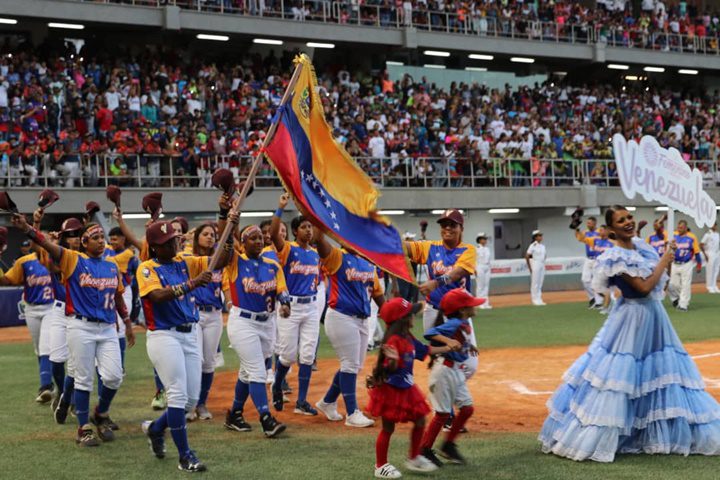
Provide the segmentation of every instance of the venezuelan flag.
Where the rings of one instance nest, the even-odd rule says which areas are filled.
[[[404,244],[399,233],[386,218],[377,214],[377,200],[379,196],[371,181],[342,147],[337,144],[324,117],[323,107],[316,90],[317,82],[310,58],[303,54],[294,60],[302,66],[298,80],[290,93],[289,100],[278,109],[274,120],[277,124],[277,129],[264,151],[274,166],[286,189],[293,197],[298,208],[326,233],[347,248],[363,256],[382,269],[402,279],[414,282],[414,277],[404,250]]]

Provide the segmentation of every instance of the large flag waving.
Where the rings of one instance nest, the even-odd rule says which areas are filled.
[[[265,147],[265,152],[277,171],[286,189],[292,196],[298,208],[326,233],[347,248],[360,254],[382,269],[406,281],[415,281],[405,253],[403,242],[399,233],[387,219],[377,214],[377,200],[379,196],[371,181],[341,146],[336,143],[324,116],[322,104],[316,90],[317,80],[309,57],[303,54],[295,59],[301,68],[297,83],[288,86],[291,90],[288,102],[280,106],[274,120],[277,124],[276,131]]]

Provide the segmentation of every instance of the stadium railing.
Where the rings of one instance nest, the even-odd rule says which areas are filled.
[[[614,159],[542,159],[494,158],[483,160],[450,156],[444,157],[390,157],[386,158],[356,157],[356,161],[378,187],[401,188],[480,188],[513,187],[541,188],[588,185],[603,187],[618,187],[619,183]],[[38,155],[28,158],[20,165],[0,165],[0,186],[10,188],[37,187],[99,188],[114,185],[141,188],[211,188],[211,175],[217,168],[230,168],[238,181],[246,180],[253,157],[240,155],[197,155],[192,157],[177,155],[135,155],[109,153],[98,155],[74,155],[57,159],[47,155]],[[688,165],[702,169],[705,187],[720,186],[720,177],[716,160],[689,160]],[[256,188],[282,186],[270,164],[264,161],[254,182]]]
[[[458,13],[420,9],[408,9],[378,5],[361,5],[357,2],[316,0],[307,2],[288,0],[247,0],[240,2],[224,0],[97,0],[94,3],[107,3],[159,8],[169,5],[201,12],[255,16],[289,20],[390,28],[414,27],[420,30],[478,36],[510,38],[550,42],[581,44],[604,43],[613,47],[624,47],[699,54],[720,55],[720,39],[717,35],[703,37],[663,32],[642,32],[600,25],[548,22],[537,20],[481,17],[470,12]],[[312,10],[304,10],[309,3],[313,6]],[[69,0],[81,2],[86,0]]]

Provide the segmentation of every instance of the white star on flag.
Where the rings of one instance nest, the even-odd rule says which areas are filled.
[[[336,215],[334,211],[331,211],[331,215],[330,213],[332,219],[336,219]]]
[[[334,223],[334,225],[333,223],[334,229],[339,230],[340,228],[339,224],[338,223]]]

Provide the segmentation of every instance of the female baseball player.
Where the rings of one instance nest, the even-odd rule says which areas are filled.
[[[50,358],[51,317],[54,301],[52,278],[47,268],[40,262],[36,253],[30,253],[16,260],[14,264],[4,275],[0,275],[0,285],[10,285],[23,286],[24,313],[27,325],[30,332],[39,366],[40,387],[35,401],[44,404],[51,401],[53,388],[52,368]]]
[[[316,234],[317,248],[322,264],[329,274],[330,282],[330,291],[324,329],[340,361],[340,369],[336,372],[333,381],[324,398],[316,403],[316,407],[331,421],[339,421],[344,418],[337,412],[337,399],[342,392],[347,413],[345,425],[355,427],[368,427],[373,425],[374,421],[366,417],[357,406],[356,393],[357,376],[363,366],[367,350],[368,334],[367,318],[370,314],[370,297],[381,307],[385,300],[382,292],[374,265],[356,254],[331,246],[322,233]]]
[[[270,232],[275,247],[284,273],[291,302],[293,306],[290,316],[286,319],[277,319],[279,360],[276,364],[275,378],[272,389],[273,406],[280,412],[283,408],[283,393],[282,386],[291,365],[299,358],[298,385],[298,396],[293,413],[314,416],[318,412],[306,401],[319,334],[320,322],[318,311],[319,254],[310,244],[313,238],[313,224],[302,215],[292,220],[291,229],[296,241],[286,242],[280,230],[281,215],[289,200],[289,194],[283,193],[280,198],[278,208],[273,217]]]
[[[545,273],[546,247],[542,244],[543,236],[541,230],[536,230],[531,233],[533,241],[526,251],[525,258],[526,262],[531,275],[531,296],[532,304],[536,306],[544,306],[545,304],[542,299],[542,289]]]
[[[189,447],[186,428],[186,412],[195,408],[200,392],[202,362],[196,324],[200,316],[188,293],[209,283],[212,279],[212,273],[207,270],[209,257],[177,256],[179,246],[178,235],[169,222],[155,222],[147,228],[146,235],[152,258],[142,263],[138,270],[138,283],[148,330],[146,345],[148,356],[166,388],[168,404],[167,410],[156,420],[143,422],[142,428],[156,457],[165,458],[164,432],[168,427],[179,454],[179,469],[188,472],[206,471],[206,467]],[[217,264],[222,268],[229,257],[226,252]],[[229,242],[224,248],[225,252],[232,248]]]
[[[387,459],[390,439],[394,431],[396,423],[412,422],[410,450],[405,466],[408,470],[420,472],[430,472],[439,468],[420,453],[426,415],[430,412],[426,399],[415,383],[413,377],[413,360],[424,360],[428,354],[443,354],[451,351],[451,347],[428,347],[414,338],[411,332],[413,325],[413,315],[424,307],[421,303],[412,304],[402,298],[393,298],[383,304],[380,314],[387,326],[371,381],[369,392],[370,398],[368,409],[371,415],[382,418],[382,428],[376,440],[375,478],[400,478],[401,474]]]
[[[586,251],[586,259],[583,265],[581,280],[583,287],[588,297],[589,304],[589,308],[601,308],[603,301],[602,297],[598,292],[594,292],[592,288],[592,278],[596,259],[599,254],[588,245],[588,241],[591,241],[599,236],[597,229],[597,219],[594,217],[589,217],[586,221],[587,230],[581,231],[579,227],[575,229],[574,235],[577,240],[585,245]]]
[[[406,242],[407,252],[412,262],[426,266],[429,278],[426,282],[420,285],[420,293],[426,296],[427,303],[423,315],[423,328],[426,330],[433,326],[440,310],[440,302],[445,293],[456,288],[471,289],[471,275],[475,274],[476,260],[476,251],[473,246],[462,241],[464,218],[460,211],[453,209],[444,211],[437,221],[441,230],[441,241],[429,241],[425,240]],[[477,357],[468,357],[464,371],[469,380],[477,369]],[[471,330],[470,341],[476,345],[472,319],[468,319]]]
[[[230,292],[232,304],[228,317],[227,331],[229,339],[240,360],[240,366],[233,404],[227,413],[224,425],[227,429],[243,432],[252,429],[244,419],[243,414],[244,405],[249,394],[258,411],[264,434],[269,438],[284,432],[286,426],[278,421],[270,414],[265,384],[266,376],[265,359],[271,358],[275,325],[270,321],[277,303],[281,304],[279,311],[283,318],[290,316],[290,301],[282,269],[278,263],[261,256],[264,245],[262,232],[257,226],[253,225],[243,230],[241,237],[244,253],[239,254],[235,252],[229,264],[223,272],[223,284]]]
[[[425,434],[422,446],[422,455],[437,465],[443,465],[431,450],[437,436],[447,421],[455,405],[460,410],[454,417],[451,427],[439,451],[440,455],[452,463],[464,464],[465,460],[457,450],[455,440],[474,411],[472,399],[466,383],[466,376],[463,371],[463,364],[469,356],[477,356],[477,349],[471,340],[472,329],[469,321],[476,313],[475,307],[482,305],[485,300],[472,296],[465,288],[457,288],[446,293],[441,300],[440,305],[442,313],[438,314],[436,325],[427,330],[424,335],[425,339],[430,340],[432,346],[440,347],[444,345],[452,350],[436,360],[433,365],[429,381],[430,397],[435,415]],[[448,320],[443,323],[443,313]]]
[[[202,360],[202,371],[200,393],[195,413],[201,420],[208,420],[213,417],[206,405],[207,400],[214,376],[216,356],[223,330],[222,307],[222,269],[217,269],[212,272],[212,278],[209,283],[198,288],[193,292],[194,302],[199,311],[198,334]],[[196,256],[212,256],[214,252],[217,238],[214,224],[203,224],[194,230],[192,245],[192,254]]]
[[[67,339],[75,375],[75,411],[79,425],[76,442],[83,447],[98,446],[99,442],[89,423],[89,398],[92,387],[96,364],[104,382],[99,401],[91,420],[97,428],[100,439],[110,441],[114,439],[114,435],[108,423],[108,413],[110,404],[122,381],[123,376],[116,330],[116,310],[120,313],[128,327],[130,322],[122,296],[123,288],[117,264],[111,260],[103,259],[105,247],[104,232],[99,225],[91,223],[83,227],[81,239],[82,254],[54,244],[36,229],[29,226],[23,215],[13,215],[12,220],[17,227],[48,252],[51,257],[59,263],[60,270],[65,280],[67,301],[66,306],[66,315],[75,317],[68,324]],[[134,335],[131,327],[127,329],[128,347],[134,346]]]

